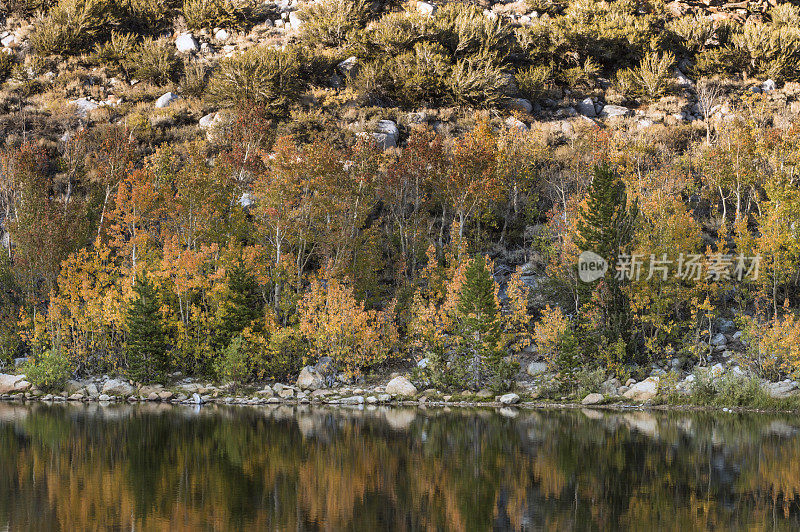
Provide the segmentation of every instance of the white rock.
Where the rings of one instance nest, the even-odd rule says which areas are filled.
[[[514,393],[509,393],[503,395],[499,397],[499,402],[504,405],[510,405],[518,403],[520,401],[520,397]]]
[[[200,47],[197,41],[191,33],[186,33],[179,36],[175,41],[176,49],[180,52],[184,53],[188,53],[198,51]]]
[[[164,108],[170,105],[180,97],[172,92],[167,92],[157,99],[155,105],[156,108]]]
[[[75,105],[76,109],[78,115],[85,118],[90,112],[98,108],[99,104],[95,102],[85,98],[81,98],[70,102],[71,104]]]
[[[212,127],[215,121],[217,114],[215,111],[204,116],[199,120],[198,124],[200,128],[205,129]]]
[[[578,112],[585,116],[590,117],[596,117],[596,112],[594,104],[591,98],[587,98],[580,102],[575,106]]]
[[[658,391],[659,377],[650,377],[642,381],[632,385],[629,390],[623,396],[628,399],[640,402],[649,400],[655,397]]]
[[[222,41],[224,41],[228,39],[230,35],[228,31],[225,29],[218,29],[214,34],[215,39]]]
[[[527,373],[531,376],[536,376],[548,372],[548,364],[541,362],[531,362],[527,367]]]
[[[605,105],[601,111],[600,116],[604,118],[612,118],[632,116],[633,112],[632,110],[622,106],[614,105]]]
[[[358,57],[352,56],[340,62],[337,66],[337,68],[343,75],[348,76],[355,74],[358,66]]]
[[[372,136],[376,143],[383,149],[396,147],[399,139],[399,131],[395,122],[388,120],[380,120],[372,134]]]
[[[584,405],[594,405],[598,404],[602,402],[604,398],[602,394],[596,393],[590,393],[580,402]]]
[[[0,394],[5,394],[14,391],[16,383],[25,380],[25,375],[0,374]]]
[[[774,81],[772,79],[768,79],[761,84],[761,90],[764,92],[770,92],[775,90],[776,89],[776,85]]]
[[[432,15],[436,10],[436,6],[433,5],[427,2],[421,1],[417,1],[416,6],[417,12],[423,15]]]
[[[316,390],[325,387],[324,379],[322,377],[312,366],[306,366],[301,370],[296,383],[297,387],[306,390]]]
[[[385,392],[388,394],[406,396],[413,396],[417,394],[417,389],[409,380],[402,376],[398,376],[388,382],[385,388]]]
[[[101,394],[98,398],[98,400],[103,402],[107,402],[111,400],[111,398],[109,395],[105,394]]]
[[[289,14],[289,22],[293,30],[298,30],[302,27],[303,21],[295,11],[294,11]]]
[[[505,123],[506,127],[511,130],[523,131],[527,131],[528,127],[525,123],[513,116],[506,117]]]
[[[16,39],[15,35],[11,34],[10,34],[0,39],[0,44],[4,47],[8,47],[14,44],[16,40]]]
[[[118,379],[110,379],[103,386],[101,392],[106,395],[111,395],[128,396],[134,393],[134,388],[125,381]]]

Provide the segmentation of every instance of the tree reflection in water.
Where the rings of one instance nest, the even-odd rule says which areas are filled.
[[[149,530],[224,530],[228,529],[359,530],[593,530],[800,529],[800,418],[745,414],[615,412],[564,410],[525,411],[511,410],[270,407],[259,408],[66,405],[0,405],[0,529],[75,530],[104,529]]]

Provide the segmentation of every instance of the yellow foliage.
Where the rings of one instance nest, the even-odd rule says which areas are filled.
[[[391,355],[398,340],[398,332],[394,323],[394,304],[390,305],[385,311],[366,310],[363,303],[355,298],[353,288],[347,284],[334,278],[324,280],[314,279],[300,305],[300,331],[308,340],[314,353],[318,357],[329,356],[345,371],[351,374],[359,374],[362,370],[376,365],[384,361]]]

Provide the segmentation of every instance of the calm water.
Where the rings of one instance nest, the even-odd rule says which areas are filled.
[[[729,414],[605,413],[590,411],[445,410],[274,408],[177,408],[165,406],[0,405],[0,530],[422,530],[732,530],[800,530],[800,418]]]

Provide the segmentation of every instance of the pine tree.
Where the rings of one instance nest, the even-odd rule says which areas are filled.
[[[603,257],[609,263],[609,270],[603,279],[590,283],[581,283],[579,294],[584,314],[593,304],[592,291],[600,287],[600,297],[599,308],[602,322],[598,338],[605,339],[605,344],[616,344],[621,338],[628,352],[632,352],[631,346],[632,342],[630,333],[632,326],[629,300],[622,289],[622,282],[616,278],[613,267],[619,255],[631,249],[635,223],[638,216],[638,208],[635,203],[628,208],[625,185],[611,168],[605,165],[595,167],[593,180],[589,190],[586,204],[577,223],[578,236],[577,243],[581,251],[591,251]],[[589,334],[584,338],[584,342],[595,342],[597,336]]]
[[[228,271],[225,298],[220,308],[221,312],[215,340],[216,346],[219,350],[226,347],[230,341],[248,327],[256,330],[260,329],[258,319],[262,317],[264,303],[257,280],[247,269],[240,260]]]
[[[125,347],[130,377],[139,382],[147,382],[163,379],[168,368],[168,339],[163,317],[160,311],[160,303],[157,290],[145,275],[137,276],[133,289],[136,295],[128,307],[125,320],[128,334]]]
[[[457,369],[458,377],[463,376],[475,390],[487,385],[497,391],[505,387],[508,380],[511,376],[511,364],[505,361],[505,353],[501,344],[502,325],[500,313],[494,291],[494,282],[485,257],[479,256],[474,258],[466,268],[464,281],[456,307],[457,334],[460,338]]]

